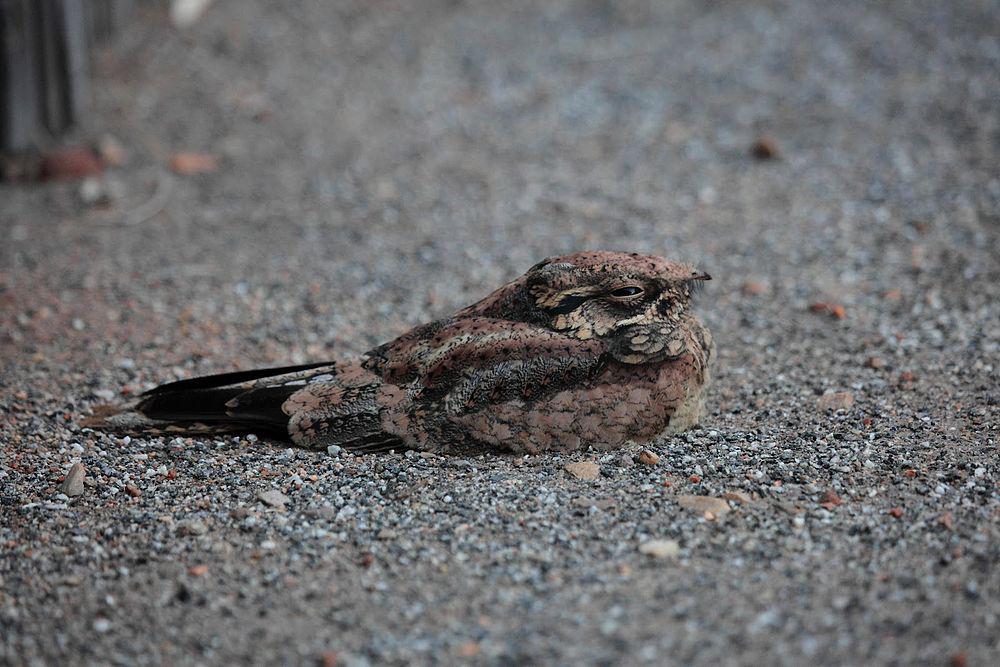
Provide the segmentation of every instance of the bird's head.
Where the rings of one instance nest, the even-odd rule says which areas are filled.
[[[689,308],[694,287],[711,277],[689,265],[654,256],[605,251],[590,251],[548,258],[534,266],[523,276],[467,310],[483,316],[512,315],[505,318],[534,323],[578,339],[599,339],[607,342],[609,353],[623,363],[645,363],[680,356],[686,350],[678,326]]]

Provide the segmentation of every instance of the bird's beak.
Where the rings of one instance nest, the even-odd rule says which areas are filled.
[[[703,272],[699,273],[698,271],[693,272],[691,277],[686,280],[693,281],[707,281],[712,280],[711,276],[707,273]]]

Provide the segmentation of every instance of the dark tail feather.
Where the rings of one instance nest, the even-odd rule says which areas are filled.
[[[152,419],[174,421],[197,421],[229,418],[225,403],[246,392],[246,388],[232,387],[210,388],[172,391],[143,395],[134,409],[147,417]]]
[[[168,383],[146,392],[124,406],[98,406],[93,417],[86,419],[82,425],[97,428],[133,432],[194,435],[255,432],[282,440],[292,440],[301,446],[320,447],[336,444],[356,453],[378,453],[405,448],[400,437],[383,432],[376,398],[381,382],[375,375],[365,388],[353,387],[355,402],[340,405],[340,414],[331,417],[331,422],[318,431],[289,428],[290,416],[281,408],[291,396],[309,386],[305,380],[317,374],[303,372],[329,367],[317,373],[336,375],[337,369],[329,362],[214,375]],[[311,424],[320,419],[299,407],[294,418]],[[322,405],[321,395],[315,399]]]
[[[254,381],[272,377],[280,384],[282,376],[328,366],[330,362],[308,364],[219,374],[171,382],[147,391],[129,404],[122,406],[99,406],[83,425],[114,430],[174,433],[227,433],[257,431],[281,439],[288,439],[288,416],[282,412],[281,405],[301,385],[247,386]]]
[[[257,430],[282,439],[288,439],[288,416],[280,409],[286,399],[301,388],[301,384],[248,387],[246,383],[273,377],[279,382],[282,376],[328,366],[329,362],[212,375],[173,382],[155,388],[142,395],[134,410],[150,420],[178,423],[197,423],[208,427],[217,426],[228,432],[236,430]]]

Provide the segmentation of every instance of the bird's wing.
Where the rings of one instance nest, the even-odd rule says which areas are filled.
[[[604,342],[592,340],[580,340],[530,324],[489,318],[472,317],[436,325],[427,325],[423,336],[408,335],[378,349],[377,364],[370,357],[368,365],[381,374],[386,381],[410,387],[413,400],[419,403],[443,401],[445,413],[456,414],[475,409],[485,403],[505,400],[516,397],[531,400],[592,376],[603,366]]]
[[[281,408],[288,416],[288,431],[293,441],[302,446],[311,447],[325,447],[336,445],[352,451],[370,453],[403,449],[400,436],[384,431],[383,417],[386,412],[398,406],[406,397],[405,391],[394,385],[384,383],[379,376],[362,367],[358,360],[340,366],[334,373],[309,379],[285,400]]]

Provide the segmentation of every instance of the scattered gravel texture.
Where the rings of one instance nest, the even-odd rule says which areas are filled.
[[[117,45],[96,57],[95,118],[82,136],[101,137],[116,162],[95,184],[0,185],[0,662],[16,664],[393,663],[471,662],[759,664],[996,664],[1000,659],[1000,512],[997,409],[1000,362],[1000,115],[1000,12],[995,2],[792,2],[300,3],[218,1],[198,25],[178,34],[149,2]],[[699,306],[719,345],[716,379],[702,428],[648,445],[656,464],[636,463],[641,450],[528,457],[397,454],[375,457],[296,450],[253,437],[209,439],[114,437],[78,426],[91,407],[170,379],[356,353],[483,295],[546,255],[586,248],[630,249],[692,260],[713,275]],[[587,460],[598,469],[580,480],[564,468]],[[62,485],[77,462],[86,474]]]

